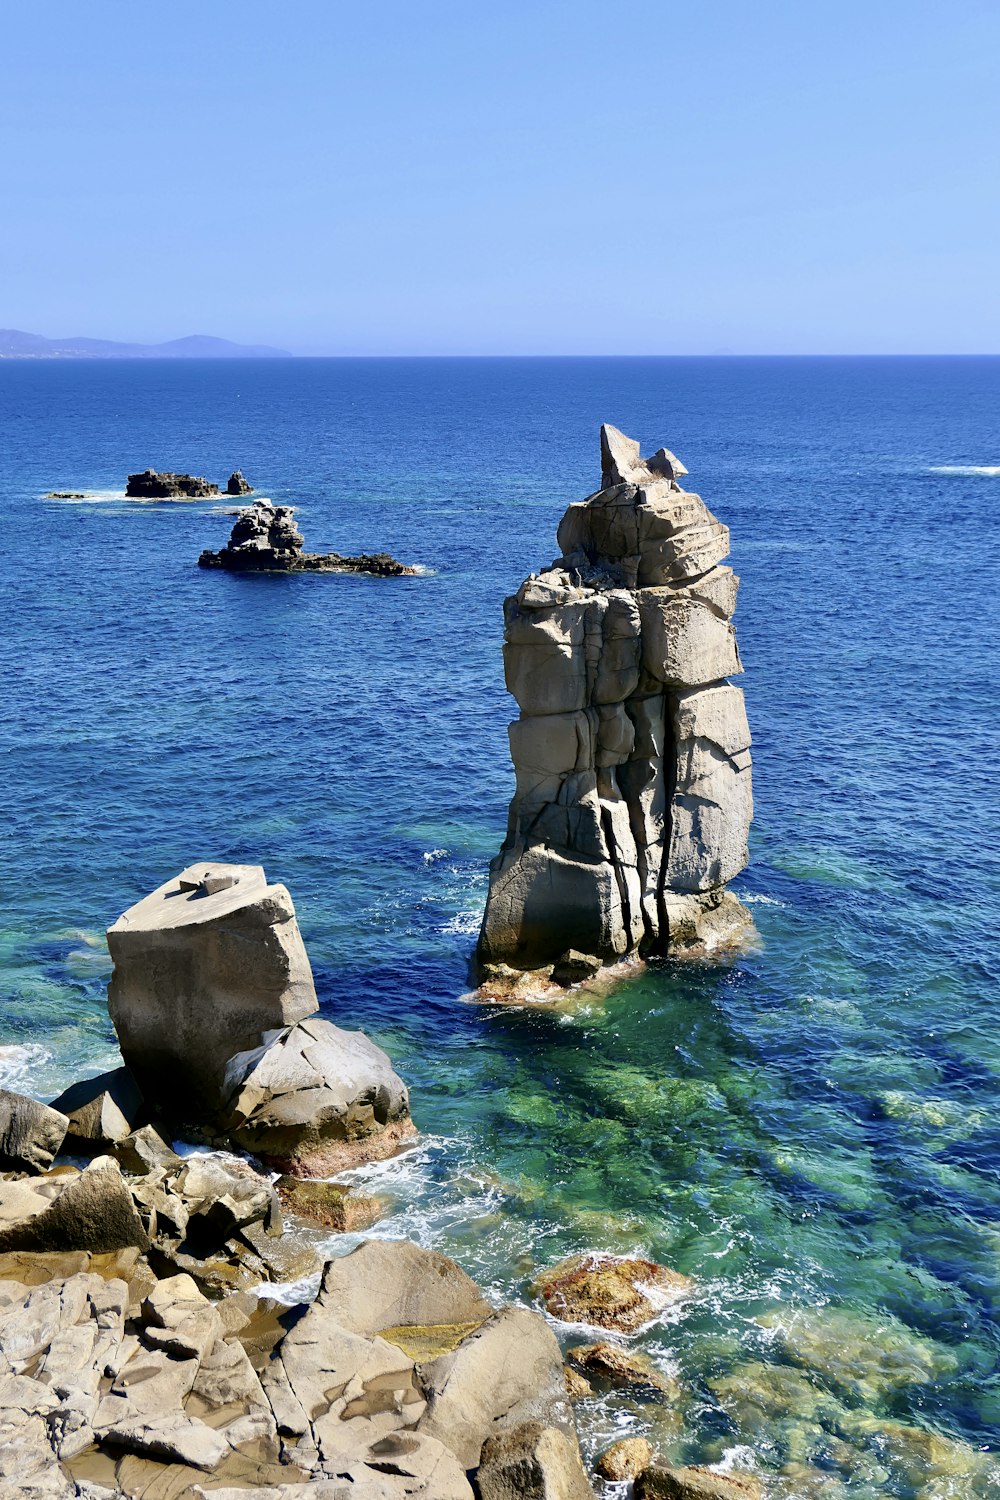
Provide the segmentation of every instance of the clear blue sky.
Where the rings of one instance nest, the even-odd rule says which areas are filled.
[[[199,331],[311,353],[1000,352],[1000,0],[499,0],[481,5],[465,0],[171,0],[171,4],[48,0],[5,7],[0,55],[0,325],[48,333],[156,341]]]

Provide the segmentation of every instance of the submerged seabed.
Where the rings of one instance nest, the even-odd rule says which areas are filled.
[[[380,1233],[409,1235],[454,1255],[499,1296],[527,1296],[532,1271],[573,1249],[640,1250],[697,1277],[698,1293],[638,1340],[684,1387],[679,1409],[605,1396],[579,1408],[589,1449],[624,1431],[647,1431],[673,1458],[785,1468],[789,1495],[916,1497],[999,1496],[1000,1038],[995,937],[1000,918],[996,711],[1000,360],[679,360],[0,363],[0,496],[5,518],[1,800],[7,838],[0,957],[0,1077],[42,1097],[116,1056],[104,1005],[104,925],[147,889],[196,857],[259,861],[293,890],[327,1015],[375,1035],[410,1082],[422,1140],[415,1152],[364,1173],[390,1201]],[[732,528],[758,796],[752,866],[742,881],[763,945],[732,964],[652,967],[603,1001],[555,1012],[487,1011],[464,1003],[467,965],[510,790],[499,602],[531,568],[550,562],[561,509],[595,485],[600,420],[679,453],[696,489]],[[224,477],[237,465],[275,502],[296,504],[311,549],[383,550],[436,571],[421,578],[245,577],[199,573],[195,559],[229,530],[216,502],[140,506],[108,499],[145,465]],[[95,491],[93,503],[43,500],[48,489]]]

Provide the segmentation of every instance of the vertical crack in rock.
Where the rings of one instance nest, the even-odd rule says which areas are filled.
[[[606,424],[601,430],[602,488],[568,507],[557,532],[561,556],[505,601],[504,677],[521,715],[508,729],[516,780],[505,842],[490,868],[490,888],[477,952],[482,968],[547,969],[571,948],[607,962],[634,953],[697,954],[737,940],[752,927],[748,913],[725,886],[747,864],[747,836],[752,813],[749,733],[741,691],[728,680],[743,671],[732,623],[739,581],[724,563],[730,532],[677,479],[688,472],[666,448],[643,460],[638,444]]]

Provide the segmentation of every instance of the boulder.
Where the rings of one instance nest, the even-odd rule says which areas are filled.
[[[192,1124],[216,1123],[223,1107],[223,1084],[227,1063],[234,1053],[258,1047],[263,1033],[303,1019],[318,1009],[312,975],[289,894],[282,885],[269,885],[260,866],[203,863],[190,866],[129,909],[108,931],[108,944],[115,967],[109,987],[109,1007],[124,1057],[150,1105],[163,1119]]]
[[[404,1328],[450,1325],[468,1330],[480,1326],[493,1312],[476,1283],[451,1259],[407,1241],[370,1240],[326,1266],[319,1300],[341,1327],[366,1336]]]
[[[553,968],[551,977],[554,982],[566,988],[595,978],[602,968],[601,960],[594,955],[583,953],[569,948],[556,962]]]
[[[694,1284],[691,1278],[649,1260],[592,1253],[565,1258],[536,1279],[535,1288],[552,1316],[566,1322],[588,1324],[632,1334],[652,1320],[667,1306],[689,1293]]]
[[[345,1031],[324,1020],[313,1018],[284,1029],[264,1033],[261,1045],[232,1057],[226,1067],[225,1090],[228,1108],[224,1126],[231,1141],[283,1171],[303,1176],[324,1176],[367,1161],[392,1155],[414,1130],[409,1114],[408,1092],[385,1054],[362,1033]]]
[[[675,1397],[679,1390],[678,1382],[658,1369],[643,1355],[629,1352],[619,1346],[604,1342],[573,1347],[567,1351],[567,1361],[589,1379],[606,1383],[612,1387],[629,1388],[646,1395]]]
[[[56,1172],[36,1184],[0,1183],[0,1251],[89,1251],[100,1254],[131,1247],[145,1251],[150,1244],[118,1164],[111,1157],[98,1157],[82,1172]]]
[[[274,1186],[282,1204],[290,1213],[336,1232],[349,1232],[370,1227],[382,1216],[383,1203],[377,1198],[354,1192],[342,1184],[321,1180],[297,1178],[286,1174],[278,1178]]]
[[[39,1173],[47,1172],[61,1146],[70,1123],[66,1115],[53,1108],[26,1096],[7,1090],[0,1090],[0,1170]]]
[[[123,1067],[72,1085],[52,1102],[52,1107],[68,1117],[67,1139],[79,1148],[100,1149],[125,1140],[131,1133],[143,1107],[142,1095],[129,1069]]]
[[[716,1471],[701,1467],[673,1468],[658,1464],[653,1464],[640,1472],[635,1483],[635,1500],[764,1500],[765,1491],[762,1481],[752,1474]]]
[[[594,1493],[582,1464],[578,1447],[563,1431],[534,1422],[520,1424],[489,1439],[484,1448],[476,1482],[481,1500],[593,1500]]]
[[[219,486],[203,478],[181,473],[161,472],[148,469],[142,472],[128,475],[125,494],[127,498],[177,499],[183,500],[214,497],[220,494]]]
[[[126,1172],[137,1175],[145,1175],[154,1170],[179,1166],[181,1159],[156,1128],[151,1125],[146,1125],[118,1140],[109,1147],[109,1152]]]
[[[723,563],[730,535],[698,496],[679,488],[684,466],[664,447],[645,460],[636,441],[607,425],[601,431],[602,489],[570,505],[557,531],[562,557],[527,581],[504,603],[506,684],[521,713],[508,734],[516,781],[504,844],[490,867],[489,889],[477,953],[484,977],[499,970],[542,971],[556,983],[575,982],[560,960],[568,948],[604,963],[633,954],[693,955],[723,945],[713,917],[729,882],[748,862],[747,832],[752,815],[749,739],[741,691],[727,680],[742,670],[732,621],[739,581]],[[745,939],[752,926],[745,910],[737,923],[730,907],[725,920],[727,945]],[[675,901],[691,894],[721,898],[695,905]]]
[[[619,1440],[601,1453],[594,1464],[598,1476],[610,1483],[621,1483],[633,1480],[651,1464],[654,1454],[653,1446],[646,1438],[636,1437]]]
[[[253,488],[245,479],[241,471],[237,470],[230,475],[226,485],[226,494],[230,496],[244,496],[253,493]]]

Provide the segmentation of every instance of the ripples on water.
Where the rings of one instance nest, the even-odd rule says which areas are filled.
[[[2,737],[6,896],[0,942],[0,1082],[44,1096],[117,1055],[105,1010],[103,927],[140,894],[197,857],[258,861],[293,891],[327,1015],[373,1033],[409,1080],[423,1140],[411,1154],[358,1174],[390,1203],[378,1234],[409,1235],[455,1255],[497,1296],[528,1296],[533,1271],[572,1249],[643,1251],[696,1276],[699,1290],[639,1341],[685,1389],[680,1410],[603,1396],[580,1408],[588,1448],[627,1431],[647,1431],[675,1458],[784,1469],[785,1495],[919,1497],[1000,1496],[992,1452],[1000,1437],[996,1310],[1000,1301],[999,1059],[995,941],[999,912],[996,683],[999,361],[973,360],[312,361],[181,365],[0,363],[0,491],[5,509]],[[603,1001],[543,1012],[479,1010],[464,1001],[468,962],[511,787],[500,651],[502,596],[552,557],[560,512],[596,484],[598,423],[605,419],[682,455],[695,488],[733,529],[757,794],[752,866],[742,880],[763,944],[732,964],[653,966]],[[387,550],[432,571],[414,579],[228,577],[196,570],[196,555],[228,531],[219,504],[131,505],[120,498],[126,472],[150,464],[223,478],[237,465],[274,501],[296,504],[311,549]],[[48,489],[86,490],[85,502],[45,501]]]

